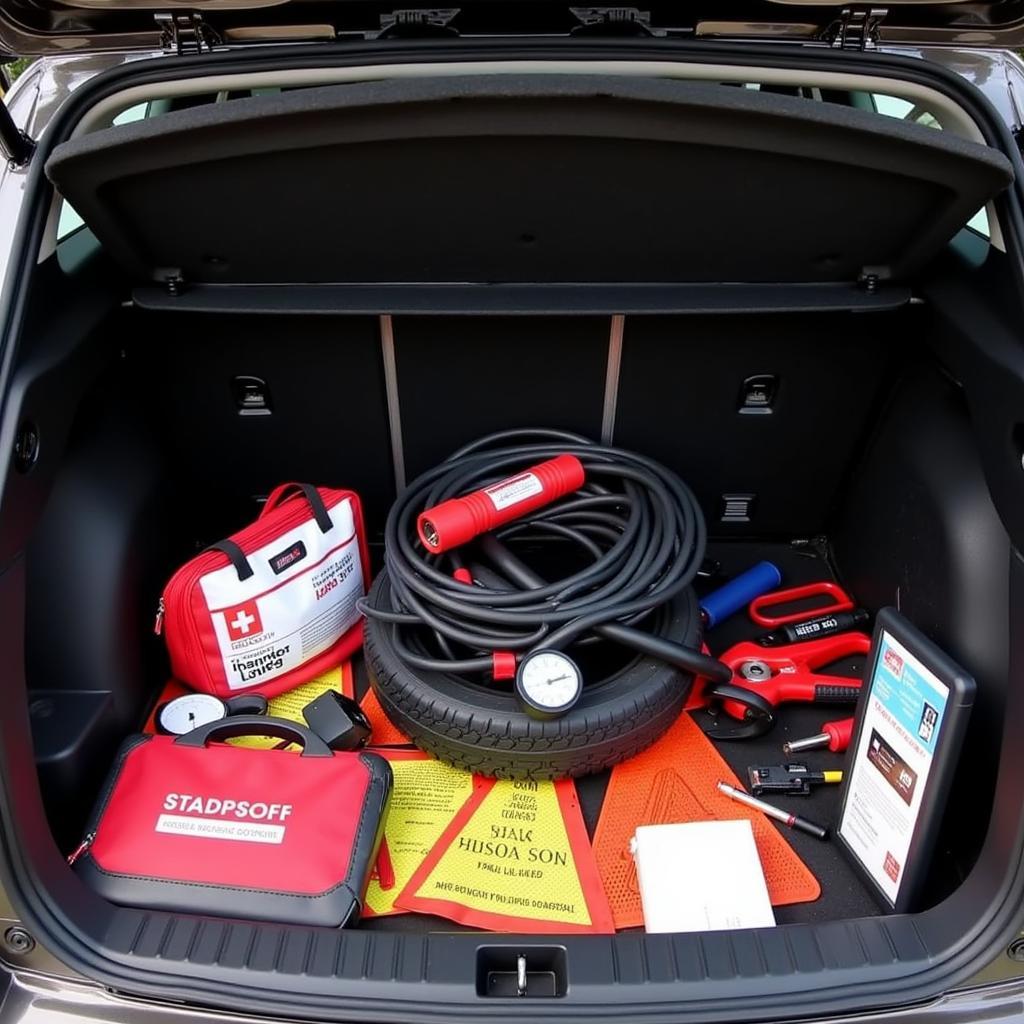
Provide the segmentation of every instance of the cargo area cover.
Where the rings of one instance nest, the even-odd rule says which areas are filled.
[[[48,175],[110,252],[139,281],[179,278],[187,285],[366,283],[856,282],[865,278],[904,280],[927,263],[977,210],[1012,181],[1011,164],[1001,153],[945,133],[855,109],[727,86],[601,76],[459,76],[312,88],[207,105],[89,134],[57,146],[47,165]]]

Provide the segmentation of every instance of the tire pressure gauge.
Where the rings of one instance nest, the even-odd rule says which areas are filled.
[[[173,735],[182,735],[211,722],[217,721],[232,714],[264,714],[267,710],[267,699],[258,694],[240,695],[224,701],[212,695],[199,693],[188,693],[166,702],[157,710],[156,723],[160,731]]]
[[[573,660],[559,650],[539,650],[526,655],[520,663],[515,680],[516,694],[525,712],[535,719],[551,719],[559,717],[569,711],[577,701],[581,693],[583,682],[580,670]]]

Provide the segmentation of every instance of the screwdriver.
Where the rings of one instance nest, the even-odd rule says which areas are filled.
[[[853,717],[824,723],[821,732],[809,737],[785,742],[782,747],[783,752],[788,755],[812,749],[826,748],[830,751],[840,753],[846,751],[850,742],[854,720]]]
[[[828,833],[826,828],[800,816],[786,812],[766,802],[751,796],[742,790],[738,789],[723,781],[719,781],[716,786],[720,792],[727,797],[761,812],[787,826],[815,837],[821,840],[827,839]]]

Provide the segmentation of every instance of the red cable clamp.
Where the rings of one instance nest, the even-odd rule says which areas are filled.
[[[500,681],[514,679],[516,675],[516,657],[513,652],[499,651],[495,651],[492,655],[492,676],[495,681]]]

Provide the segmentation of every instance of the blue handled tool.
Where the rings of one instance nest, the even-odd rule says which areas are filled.
[[[779,569],[771,562],[761,561],[700,600],[700,607],[705,626],[709,629],[748,605],[752,600],[778,587],[782,577]]]

